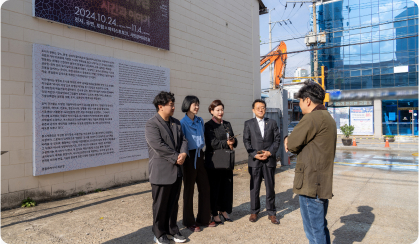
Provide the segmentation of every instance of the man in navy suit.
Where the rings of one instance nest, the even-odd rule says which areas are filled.
[[[276,217],[275,196],[275,171],[277,163],[276,160],[276,153],[280,145],[280,133],[276,121],[264,117],[266,110],[266,102],[260,99],[256,99],[252,105],[253,110],[252,110],[256,117],[245,122],[244,127],[243,138],[244,144],[249,156],[248,159],[248,171],[251,176],[250,185],[251,207],[251,213],[249,221],[254,222],[257,220],[257,216],[260,211],[260,200],[259,196],[262,179],[265,179],[266,195],[266,208],[269,216],[269,220],[274,224],[280,224]]]

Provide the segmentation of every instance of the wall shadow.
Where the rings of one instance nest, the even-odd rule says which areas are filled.
[[[140,243],[142,244],[155,243],[154,240],[154,235],[152,231],[152,225],[151,225],[144,227],[134,232],[114,239],[104,242],[102,243],[105,244],[121,244],[119,243],[128,244],[136,244]],[[187,238],[187,242],[189,242],[189,236],[194,233],[188,230],[181,224],[181,220],[180,219],[177,223],[179,229],[183,236]],[[171,243],[176,243],[173,241],[171,241]]]
[[[299,208],[299,202],[298,195],[293,196],[292,189],[289,189],[284,192],[277,193],[276,196],[275,204],[277,208],[277,215],[278,219],[282,219],[286,215]],[[106,244],[117,244],[122,243],[126,244],[135,243],[154,243],[154,235],[152,232],[152,227],[153,226],[149,225],[138,230],[134,232],[111,240],[104,242]],[[250,216],[250,202],[245,202],[233,208],[233,210],[230,216],[234,222],[246,216]],[[182,234],[187,238],[187,242],[189,242],[189,237],[194,233],[186,229],[182,224],[182,218],[176,222]],[[264,217],[269,216],[265,209],[265,195],[261,195],[261,211],[258,217],[258,221]],[[205,232],[205,228],[212,228],[210,227],[204,227],[200,226]],[[172,244],[176,242],[171,241]]]
[[[277,215],[278,219],[282,219],[286,215],[299,208],[299,204],[298,195],[294,196],[291,188],[287,190],[276,194],[275,199],[275,204],[277,208]],[[152,232],[152,227],[153,226],[149,225],[129,234],[104,242],[104,243],[108,244],[125,243],[154,243],[154,235]],[[250,188],[248,192],[249,201],[241,203],[240,205],[234,207],[230,216],[234,222],[242,218],[250,215]],[[178,220],[177,224],[180,230],[183,235],[188,239],[187,242],[189,242],[189,237],[194,234],[194,233],[186,229],[182,224],[182,219]],[[261,212],[258,219],[260,219],[268,215],[265,209],[265,195],[261,195]],[[278,174],[296,166],[293,164],[289,166],[282,166],[281,168],[277,168],[275,173]],[[201,227],[202,229],[209,228],[211,227]],[[173,241],[170,243],[174,243]]]
[[[275,197],[275,203],[277,210],[277,215],[278,219],[282,219],[285,215],[299,208],[299,204],[298,195],[293,198],[292,188],[284,192],[277,193]],[[246,216],[250,216],[250,188],[247,193],[248,195],[248,201],[241,204],[233,208],[232,212],[229,216],[234,220],[238,220]],[[268,215],[265,208],[266,204],[266,194],[262,195],[263,191],[261,190],[260,200],[261,202],[261,211],[258,215],[258,220]],[[290,169],[295,169],[295,163],[290,164],[292,165],[283,166],[276,168],[275,175],[282,173]],[[261,186],[265,184],[263,177]]]
[[[116,200],[132,196],[134,196],[149,193],[151,193],[151,190],[147,190],[145,191],[129,194],[127,194],[110,198],[107,198],[103,200],[98,201],[94,201],[90,200],[88,201],[92,201],[91,203],[76,207],[72,208],[68,208],[63,210],[51,213],[46,214],[38,217],[32,218],[25,220],[14,222],[6,225],[2,225],[1,228],[3,228],[27,222],[29,222],[46,218],[56,215],[62,214],[81,209],[88,207],[89,207]]]
[[[362,242],[374,221],[375,217],[374,213],[372,213],[373,208],[369,206],[358,206],[358,214],[353,214],[340,217],[341,221],[344,225],[333,232],[333,234],[335,237],[333,243],[340,244],[351,244],[355,242]]]
[[[293,196],[292,189],[289,189],[284,192],[277,193],[275,197],[275,204],[277,211],[277,217],[280,221],[286,215],[294,211],[295,210],[299,209],[299,202],[298,195]],[[233,210],[230,216],[234,221],[238,220],[246,216],[250,216],[250,201],[241,204],[233,208]],[[265,208],[266,204],[266,195],[260,195],[261,205],[261,211],[258,215],[258,220],[264,217],[267,217],[268,215]],[[250,194],[249,197],[250,200]]]

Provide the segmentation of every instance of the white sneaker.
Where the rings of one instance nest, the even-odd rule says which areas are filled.
[[[173,235],[167,234],[167,238],[170,240],[174,240],[177,243],[181,243],[186,242],[186,238],[179,232],[178,233],[172,236]]]
[[[160,238],[156,238],[156,236],[154,236],[154,242],[160,244],[169,244],[170,242],[166,235],[162,235]]]

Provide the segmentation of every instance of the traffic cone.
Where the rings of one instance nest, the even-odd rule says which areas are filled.
[[[356,139],[354,138],[352,147],[353,146],[357,146],[356,141]]]
[[[387,139],[386,137],[385,148],[389,148],[390,147],[389,143],[388,138]]]

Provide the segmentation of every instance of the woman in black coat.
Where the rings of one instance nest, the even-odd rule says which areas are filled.
[[[234,134],[230,123],[222,119],[224,112],[224,104],[219,100],[214,100],[209,107],[209,112],[213,115],[212,119],[205,123],[205,134],[206,150],[205,152],[207,172],[210,185],[210,195],[211,213],[213,220],[218,224],[223,223],[221,220],[221,216],[227,221],[232,222],[228,214],[232,213],[233,191],[233,171],[226,169],[215,169],[210,167],[214,163],[209,161],[214,151],[218,149],[228,149],[233,150],[237,145],[237,138],[232,138]],[[227,132],[229,137],[227,139]]]

